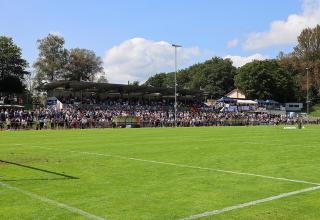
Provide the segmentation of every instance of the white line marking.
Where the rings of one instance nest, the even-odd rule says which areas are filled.
[[[234,210],[243,208],[256,205],[258,204],[267,202],[283,198],[288,197],[299,194],[312,191],[319,190],[320,188],[320,186],[315,186],[317,187],[313,187],[295,191],[286,193],[280,194],[279,195],[266,198],[245,203],[240,204],[216,210],[206,212],[194,215],[185,218],[179,219],[182,220],[192,220],[202,218],[227,212]]]
[[[96,220],[105,220],[105,218],[99,217],[78,208],[70,206],[66,204],[41,196],[38,195],[21,189],[7,184],[2,182],[0,182],[0,186],[4,187],[8,189],[13,190],[20,193],[28,196],[34,199],[36,199],[49,204],[65,209],[69,211],[80,215],[85,217],[89,219]]]
[[[290,179],[286,178],[269,176],[263,175],[244,172],[233,171],[227,170],[210,168],[197,166],[180,164],[151,160],[141,159],[139,158],[127,157],[116,155],[98,153],[68,150],[63,150],[65,151],[75,153],[87,154],[92,155],[100,156],[111,157],[128,160],[132,160],[151,163],[167,165],[181,167],[185,168],[189,168],[203,170],[218,172],[240,175],[250,176],[263,178],[268,179],[278,180],[290,182],[300,183],[314,185],[320,186],[320,183],[312,182],[301,180]],[[46,147],[40,146],[32,146],[30,147],[45,148],[43,149],[58,150],[55,148]]]
[[[189,220],[201,218],[219,214],[237,209],[246,208],[244,207],[253,206],[262,203],[279,199],[299,194],[311,191],[320,190],[320,183],[311,182],[302,180],[297,180],[285,178],[268,176],[243,172],[232,171],[226,170],[209,168],[189,165],[180,164],[165,162],[150,160],[141,159],[139,158],[127,157],[116,155],[106,154],[91,152],[78,151],[68,150],[63,150],[68,152],[86,154],[99,156],[112,157],[122,159],[139,161],[151,163],[161,164],[180,167],[196,169],[212,171],[219,172],[235,174],[240,175],[244,175],[258,177],[269,179],[279,180],[298,183],[302,183],[306,184],[317,185],[314,187],[308,188],[291,192],[280,194],[279,195],[266,198],[249,202],[227,207],[217,210],[210,211],[194,215],[181,219],[179,220]],[[29,147],[45,148],[43,149],[58,150],[55,148],[46,147],[40,146],[31,146]]]
[[[292,129],[297,129],[297,127],[287,126],[282,129],[288,130],[289,128],[289,130]]]

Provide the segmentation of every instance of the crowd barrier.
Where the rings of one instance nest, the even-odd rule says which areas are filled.
[[[84,123],[78,121],[66,122],[41,122],[37,121],[29,122],[0,122],[0,130],[45,130],[43,129],[49,130],[76,129],[105,128],[125,128],[132,127],[130,128],[139,127],[175,127],[174,121],[158,121],[160,120],[152,121],[144,120],[136,124],[128,123],[117,123],[110,121],[92,121]],[[293,121],[287,122],[277,122],[270,120],[265,120],[261,121],[257,120],[231,119],[233,120],[219,120],[197,121],[186,121],[182,120],[177,122],[177,127],[189,127],[212,126],[248,126],[271,125],[296,125],[297,123]],[[320,124],[320,120],[311,120],[309,121],[304,121],[303,124]]]

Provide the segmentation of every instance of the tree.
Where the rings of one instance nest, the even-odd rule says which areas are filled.
[[[97,83],[108,83],[108,81],[106,77],[104,76],[106,75],[102,75],[97,79]]]
[[[225,94],[234,88],[234,76],[236,69],[232,64],[231,60],[227,59],[223,59],[218,57],[213,58],[202,63],[196,64],[189,67],[185,69],[178,71],[177,76],[177,83],[178,89],[189,89],[198,90],[202,87],[206,92],[210,92],[216,98],[221,96]],[[151,85],[157,87],[174,88],[174,72],[166,73],[161,73],[157,74],[151,77],[146,81],[145,85]]]
[[[318,25],[314,28],[307,28],[302,31],[298,37],[298,44],[294,49],[293,53],[295,56],[300,58],[306,61],[312,61],[319,60],[320,58],[320,25]]]
[[[4,80],[0,80],[0,92],[13,93],[23,93],[25,89],[25,86],[20,79],[16,76],[10,75],[5,77]]]
[[[211,93],[213,97],[217,98],[222,96],[234,88],[234,77],[236,69],[232,64],[231,60],[227,59],[223,59],[218,57],[213,58],[204,62],[205,63],[196,64],[184,70],[179,71],[177,76],[178,80],[178,84],[179,88],[187,88],[197,90],[201,88],[205,91]]]
[[[14,44],[13,39],[8,37],[0,36],[0,91],[5,92],[14,92],[19,93],[23,91],[24,87],[22,81],[26,75],[30,74],[26,69],[28,65],[27,61],[23,59],[21,54],[21,50],[18,46]]]
[[[93,51],[85,49],[75,48],[76,49],[71,49],[69,58],[69,62],[67,66],[67,73],[66,77],[70,80],[83,81],[94,81],[95,76],[99,73],[103,72],[102,61],[100,57],[96,56],[96,55]]]
[[[216,57],[214,58],[208,62],[208,65],[204,68],[203,73],[204,74],[201,78],[205,80],[201,82],[201,86],[203,87],[205,91],[212,93],[216,98],[221,96],[225,94],[234,88],[234,77],[236,70],[236,69],[232,64],[231,60],[227,59],[223,60],[224,59]]]
[[[300,61],[296,56],[292,56],[292,54],[285,54],[281,51],[277,57],[277,60],[279,64],[290,76],[292,80],[293,85],[291,86],[292,92],[291,96],[292,101],[300,101],[305,99],[305,95],[302,89],[302,83],[304,80],[302,79],[306,77],[303,71],[302,72],[300,71],[304,69],[301,66]]]
[[[264,61],[254,61],[245,65],[238,69],[235,79],[235,84],[248,98],[253,99],[257,98],[260,99],[274,99],[278,101],[283,102],[295,100],[294,93],[295,84],[294,80],[292,76],[285,68],[281,67],[277,60],[266,60]]]
[[[38,77],[43,77],[43,79],[51,81],[58,80],[63,78],[65,73],[65,68],[68,61],[68,50],[64,48],[65,41],[63,37],[51,34],[44,38],[37,41],[38,43],[39,54],[37,60],[33,65],[36,70]]]
[[[165,80],[167,76],[166,73],[158,73],[160,74],[155,74],[155,75],[150,77],[144,84],[144,85],[156,87],[165,87]]]
[[[141,82],[137,81],[134,81],[128,85],[139,86],[139,83]]]
[[[298,45],[294,49],[291,55],[292,59],[295,59],[295,65],[296,69],[300,72],[299,76],[300,80],[300,85],[301,89],[304,93],[309,89],[311,97],[320,96],[320,25],[318,25],[314,28],[308,28],[304,29],[298,37]],[[308,68],[309,74],[309,83],[307,83],[306,68]],[[309,88],[307,88],[307,84],[309,84]]]

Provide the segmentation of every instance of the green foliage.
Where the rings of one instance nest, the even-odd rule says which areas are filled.
[[[105,76],[106,75],[102,75],[97,79],[97,83],[107,83],[108,81]]]
[[[298,45],[294,48],[293,55],[300,58],[304,60],[311,61],[319,60],[320,58],[320,26],[319,24],[314,28],[307,28],[302,31],[298,37]]]
[[[280,60],[283,64],[283,61],[291,66],[291,70],[296,73],[296,80],[299,87],[296,94],[299,99],[305,100],[307,91],[308,89],[311,100],[316,99],[320,96],[320,25],[318,25],[314,28],[308,28],[304,29],[298,37],[298,44],[294,48],[293,52],[287,55],[280,57]],[[309,77],[309,81],[307,84],[307,72],[306,68],[308,68]]]
[[[166,87],[166,80],[167,76],[166,73],[158,73],[160,74],[156,74],[150,77],[144,84],[149,86],[158,87]]]
[[[102,62],[101,58],[97,56],[96,55],[93,51],[85,49],[76,48],[70,50],[69,61],[66,68],[67,69],[67,73],[65,74],[65,78],[69,80],[82,81],[93,81],[97,73],[99,73],[103,71]]]
[[[238,69],[235,79],[235,84],[248,98],[253,99],[257,98],[260,99],[273,99],[278,101],[283,102],[294,100],[294,80],[291,74],[281,67],[277,60],[267,60],[263,61],[254,61],[245,65]]]
[[[0,92],[11,93],[23,93],[25,89],[25,87],[21,80],[16,76],[6,76],[4,79],[0,80]]]
[[[128,85],[139,86],[140,81],[139,83],[139,81],[133,81],[132,83],[128,83],[130,84]]]
[[[281,102],[290,101],[305,101],[307,88],[311,99],[317,100],[320,95],[320,24],[314,28],[307,28],[302,31],[298,38],[298,43],[293,52],[289,54],[279,53],[277,60],[261,61],[254,61],[238,69],[235,79],[236,86],[246,94],[248,98],[274,99]],[[219,97],[234,88],[233,79],[236,69],[230,60],[215,57],[210,60],[203,62],[205,63],[196,64],[178,72],[177,76],[178,88],[186,88],[199,90],[200,88],[207,92],[211,93],[215,97]],[[147,84],[158,87],[174,87],[174,73],[160,73],[148,79]],[[309,81],[307,84],[307,79],[306,68],[308,68],[309,74]]]
[[[205,91],[210,93],[216,98],[223,95],[228,92],[234,88],[234,80],[233,80],[236,68],[232,66],[232,62],[230,60],[217,57],[213,58],[202,63],[193,65],[188,68],[181,70],[177,73],[177,85],[179,89],[190,89],[199,90],[201,87]],[[165,87],[174,88],[174,72],[172,72],[167,74],[163,73],[156,74],[147,80],[145,84],[150,85],[157,87]]]
[[[51,81],[62,79],[65,72],[65,68],[68,62],[68,50],[64,48],[65,41],[63,37],[51,34],[48,35],[48,36],[42,39],[38,40],[38,44],[39,54],[37,61],[33,65],[37,72],[38,77]]]
[[[97,56],[93,51],[85,49],[76,48],[69,51],[63,47],[65,42],[63,37],[51,34],[48,35],[48,36],[42,39],[38,40],[39,55],[37,60],[34,64],[37,73],[35,78],[36,84],[41,85],[43,80],[53,81],[60,80],[93,81],[98,72],[99,73],[103,72],[102,62],[101,58]]]
[[[316,117],[320,117],[320,104],[316,104],[312,106],[310,110],[310,116]]]
[[[215,97],[219,97],[225,94],[234,88],[234,77],[236,70],[236,68],[232,66],[232,62],[228,59],[224,60],[221,58],[216,57],[206,62],[204,67],[203,69],[204,70],[197,73],[200,74],[199,78],[194,78],[195,82],[197,79],[201,87],[203,87],[205,91],[212,93]]]
[[[21,93],[24,89],[24,85],[23,87],[22,81],[26,75],[30,74],[26,69],[28,65],[27,61],[22,58],[21,49],[13,42],[12,38],[7,37],[3,36],[0,36],[0,92],[6,92]]]

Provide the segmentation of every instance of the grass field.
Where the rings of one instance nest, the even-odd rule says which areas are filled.
[[[36,131],[0,132],[0,197],[0,219],[119,219],[205,219],[224,220],[228,219],[247,220],[253,219],[266,220],[320,220],[320,144],[319,139],[320,127],[308,126],[302,130],[284,130],[283,126],[271,127],[231,127],[132,129],[105,129],[53,131]]]

